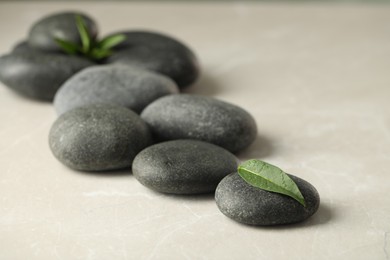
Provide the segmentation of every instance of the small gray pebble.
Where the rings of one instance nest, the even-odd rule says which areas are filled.
[[[149,125],[153,133],[158,140],[189,139],[193,139],[200,140],[212,143],[222,147],[234,153],[239,151],[247,147],[255,140],[257,133],[256,123],[251,115],[240,107],[213,98],[194,95],[180,94],[182,95],[171,95],[158,99],[145,108],[140,117],[145,120]]]
[[[303,221],[313,215],[319,207],[320,199],[318,192],[311,184],[293,175],[289,175],[297,185],[305,199],[306,208],[294,199],[288,196],[277,193],[271,192],[253,186],[244,181],[236,172],[227,176],[221,181],[216,190],[215,197],[217,205],[222,213],[233,220],[246,224],[263,226],[289,224]]]
[[[46,51],[50,51],[57,52],[62,51],[59,45],[55,42],[55,38],[58,38],[81,45],[81,40],[79,32],[76,25],[76,15],[80,15],[83,19],[90,34],[93,40],[97,35],[97,25],[91,18],[84,14],[77,12],[61,12],[44,17],[33,24],[29,32],[28,39],[29,44],[33,47]]]
[[[13,90],[25,96],[35,99],[51,101],[59,88],[69,77],[84,68],[93,65],[93,63],[85,59],[78,57],[59,54],[38,52],[38,51],[20,51],[0,57],[0,81]]]
[[[177,140],[160,143],[149,147],[138,154],[134,160],[132,167],[132,171],[137,180],[147,187],[160,192],[176,194],[194,194],[214,192],[217,185],[221,179],[237,169],[237,161],[234,155],[222,148],[205,142],[190,140]]]
[[[89,104],[102,103],[117,104],[129,108],[138,114],[151,102],[160,97],[171,94],[178,93],[178,89],[175,83],[169,78],[159,74],[122,65],[107,65],[103,66],[97,66],[88,68],[80,72],[68,79],[58,91],[54,99],[54,105],[58,115],[75,108]]]
[[[147,125],[140,119],[138,115],[126,108],[114,105],[104,104],[95,104],[74,109],[64,114],[57,119],[50,130],[49,139],[50,148],[57,159],[69,167],[77,170],[90,171],[99,171],[117,169],[130,167],[133,160],[137,153],[152,143]]]
[[[165,75],[173,79],[177,84],[181,88],[191,85],[198,78],[200,71],[198,62],[194,53],[185,45],[172,37],[158,33],[145,31],[127,31],[118,33],[126,35],[126,40],[114,48],[114,53],[107,59],[106,63],[120,63],[134,66],[140,68],[155,71]]]

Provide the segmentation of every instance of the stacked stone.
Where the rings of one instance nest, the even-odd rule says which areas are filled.
[[[292,175],[307,201],[306,207],[289,197],[255,188],[241,179],[237,173],[237,158],[233,155],[245,149],[257,138],[257,127],[254,118],[242,108],[210,97],[185,94],[179,94],[181,90],[193,84],[199,76],[199,64],[195,55],[187,46],[172,37],[158,33],[145,31],[128,31],[120,32],[126,39],[114,47],[112,55],[98,62],[83,57],[64,53],[54,39],[58,38],[78,44],[82,42],[75,20],[76,15],[82,17],[92,39],[98,38],[97,25],[93,19],[82,13],[66,12],[44,17],[31,27],[27,40],[20,43],[8,54],[0,57],[0,81],[17,93],[29,98],[53,102],[59,116],[52,126],[49,137],[50,148],[57,159],[70,168],[82,171],[102,171],[129,168],[140,183],[158,192],[177,194],[195,194],[216,192],[216,200],[219,208],[226,216],[243,223],[257,225],[272,225],[299,222],[313,215],[319,206],[319,196],[314,186]]]

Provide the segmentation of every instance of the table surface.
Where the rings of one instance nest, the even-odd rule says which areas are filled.
[[[13,44],[26,37],[29,26],[43,15],[60,10],[83,10],[97,19],[103,34],[120,29],[152,29],[170,34],[182,40],[195,50],[202,63],[203,73],[199,81],[185,92],[212,96],[241,106],[255,116],[259,130],[259,136],[253,145],[237,156],[241,159],[258,158],[274,164],[312,183],[321,194],[321,205],[317,213],[308,221],[295,225],[275,227],[252,227],[236,223],[219,212],[212,195],[182,197],[159,194],[146,189],[134,179],[129,170],[102,174],[76,172],[65,167],[54,158],[48,147],[48,132],[56,117],[52,104],[33,101],[19,96],[0,85],[0,259],[277,259],[390,259],[390,103],[390,5],[321,4],[227,3],[81,3],[0,3],[0,53],[7,53]]]

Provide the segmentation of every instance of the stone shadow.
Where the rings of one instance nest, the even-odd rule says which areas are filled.
[[[212,192],[200,194],[174,194],[162,193],[149,189],[146,186],[145,189],[148,189],[149,193],[153,194],[153,196],[160,197],[164,199],[182,201],[197,201],[197,202],[214,200],[215,191]]]
[[[236,154],[237,157],[244,159],[260,159],[271,155],[274,149],[272,145],[272,143],[270,139],[262,135],[258,135],[256,139],[249,147],[242,151]]]
[[[214,77],[206,72],[203,72],[200,76],[200,78],[192,85],[182,90],[182,93],[187,94],[194,94],[208,96],[213,96],[217,94],[221,89],[222,87],[215,77]]]
[[[81,171],[70,169],[71,171],[77,173],[75,174],[80,174],[87,175],[93,177],[117,177],[132,176],[132,173],[130,167],[128,168],[126,168],[118,170],[114,170],[98,171]]]

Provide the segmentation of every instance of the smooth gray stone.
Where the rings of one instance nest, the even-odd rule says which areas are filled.
[[[0,81],[13,90],[20,94],[34,99],[51,101],[59,87],[72,75],[86,67],[93,65],[91,61],[78,57],[59,54],[22,51],[13,53],[0,57]]]
[[[134,66],[143,69],[155,71],[165,75],[173,79],[177,84],[181,88],[188,86],[195,82],[200,73],[199,64],[195,55],[187,46],[172,37],[158,33],[145,31],[127,31],[123,32],[117,32],[125,35],[128,38],[114,49],[114,53],[105,61],[108,63],[120,63]]]
[[[29,44],[33,47],[46,51],[57,52],[62,50],[56,42],[55,43],[55,38],[58,38],[81,45],[81,40],[79,32],[76,25],[76,15],[80,15],[83,19],[93,40],[96,37],[98,32],[96,23],[92,19],[86,15],[82,13],[78,12],[61,12],[44,17],[33,24],[29,32],[28,39]]]
[[[35,52],[33,51],[42,52],[41,50],[31,47],[27,41],[20,41],[22,42],[18,42],[12,49],[12,53],[30,52]]]
[[[152,143],[150,133],[146,124],[140,119],[138,115],[126,108],[114,105],[104,104],[96,104],[74,109],[64,114],[57,119],[50,130],[49,139],[50,147],[55,157],[64,164],[69,167],[77,170],[90,171],[99,171],[117,169],[130,167],[133,160],[137,153]]]
[[[305,199],[306,207],[302,206],[298,201],[288,196],[277,193],[266,191],[251,185],[246,182],[235,172],[224,178],[219,184],[216,190],[215,197],[217,205],[223,214],[232,219],[241,223],[253,225],[259,225],[263,226],[289,224],[304,221],[315,213],[319,207],[320,199],[318,192],[310,183],[295,176],[289,175],[297,185]]]
[[[204,142],[193,140],[176,140],[161,143],[151,146],[145,149],[137,155],[133,162],[132,171],[138,181],[147,187],[159,192],[177,194],[196,194],[214,192],[216,187],[221,179],[237,169],[237,161],[234,155],[222,148],[215,145]]]
[[[182,95],[171,95],[158,99],[145,108],[141,114],[141,118],[149,124],[153,133],[158,140],[191,139],[201,140],[215,144],[224,148],[234,153],[244,149],[254,141],[257,135],[257,129],[256,124],[252,116],[240,107],[213,98],[194,95],[180,94]]]
[[[59,115],[74,108],[90,104],[99,103],[117,104],[129,108],[138,114],[150,103],[160,97],[171,94],[178,93],[178,89],[175,83],[169,78],[159,74],[122,65],[105,65],[103,66],[96,66],[88,68],[68,79],[58,91],[54,99],[54,106]]]

